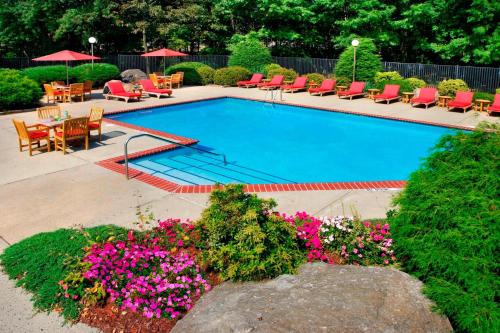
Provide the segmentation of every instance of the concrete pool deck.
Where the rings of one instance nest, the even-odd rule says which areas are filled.
[[[0,209],[2,216],[0,227],[0,251],[10,244],[37,233],[78,225],[91,226],[102,224],[114,224],[131,227],[137,210],[149,208],[159,218],[175,217],[197,219],[207,203],[208,194],[173,194],[136,180],[125,180],[124,176],[96,165],[96,162],[123,154],[123,144],[127,137],[140,131],[111,124],[103,124],[103,139],[101,143],[93,142],[87,152],[77,145],[74,152],[64,155],[60,152],[42,152],[30,157],[26,151],[22,153],[18,152],[17,137],[11,118],[24,119],[29,124],[36,122],[35,112],[0,115]],[[306,211],[315,215],[327,215],[350,214],[354,211],[365,218],[384,217],[393,196],[399,190],[370,190],[304,191],[258,193],[259,196],[276,198],[280,211],[292,214],[296,211]],[[367,114],[460,126],[473,127],[483,120],[498,123],[498,119],[474,112],[461,113],[449,112],[435,106],[429,109],[413,108],[404,103],[376,104],[369,99],[339,100],[337,96],[315,97],[306,93],[284,94],[284,102],[315,107],[335,108]],[[85,326],[59,328],[61,321],[56,315],[33,314],[28,295],[0,274],[0,321],[3,323],[0,332],[39,332],[43,330],[53,332],[94,332]],[[62,110],[68,110],[72,116],[87,115],[92,105],[101,106],[107,112],[142,107],[168,104],[196,99],[228,96],[264,99],[265,92],[253,89],[209,87],[187,87],[174,90],[174,97],[167,99],[148,98],[140,102],[107,101],[95,90],[93,100],[78,103],[62,104]],[[164,144],[146,137],[131,143],[130,151],[135,152],[156,147]]]

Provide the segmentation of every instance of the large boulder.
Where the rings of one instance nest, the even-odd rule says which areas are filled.
[[[298,275],[283,275],[271,281],[244,283],[224,283],[202,297],[188,314],[178,322],[171,333],[215,332],[219,333],[228,332],[344,332],[451,332],[452,328],[447,318],[441,316],[431,311],[431,302],[421,294],[422,283],[405,273],[392,268],[330,265],[320,263],[303,265]]]
[[[130,83],[137,82],[142,79],[147,79],[147,74],[142,71],[138,69],[129,69],[124,71],[120,74],[122,82]]]

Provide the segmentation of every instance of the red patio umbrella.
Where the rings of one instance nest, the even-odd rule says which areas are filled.
[[[187,54],[173,50],[164,48],[162,48],[162,49],[142,54],[141,56],[144,57],[163,57],[164,59],[164,72],[165,70],[165,58],[168,57],[186,56],[189,54]]]
[[[68,63],[70,61],[77,61],[94,60],[98,60],[102,58],[94,56],[89,55],[68,50],[64,50],[55,53],[40,57],[32,59],[34,61],[66,61],[66,66],[67,78],[66,83],[69,84]]]

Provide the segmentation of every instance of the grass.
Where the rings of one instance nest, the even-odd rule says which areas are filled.
[[[84,252],[83,248],[92,242],[105,239],[113,235],[126,235],[126,229],[110,225],[80,230],[72,229],[59,229],[53,232],[41,233],[28,238],[7,248],[0,257],[0,261],[9,278],[17,279],[16,286],[21,286],[33,293],[32,300],[36,309],[43,311],[49,311],[60,308],[62,314],[66,319],[73,320],[77,319],[81,310],[79,303],[63,297],[58,282],[64,278],[70,270],[68,263],[72,258],[83,257]]]

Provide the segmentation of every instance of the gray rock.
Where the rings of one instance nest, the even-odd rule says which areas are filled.
[[[128,83],[137,82],[142,79],[147,79],[147,74],[142,71],[138,69],[129,69],[124,71],[120,74],[122,82]]]
[[[443,317],[431,311],[431,302],[421,294],[422,283],[397,269],[378,267],[346,266],[315,263],[303,265],[298,275],[283,275],[273,280],[247,283],[223,283],[202,297],[188,315],[179,321],[170,333],[218,332],[270,332],[340,332],[344,333],[365,332],[451,332],[452,328],[447,318]]]

